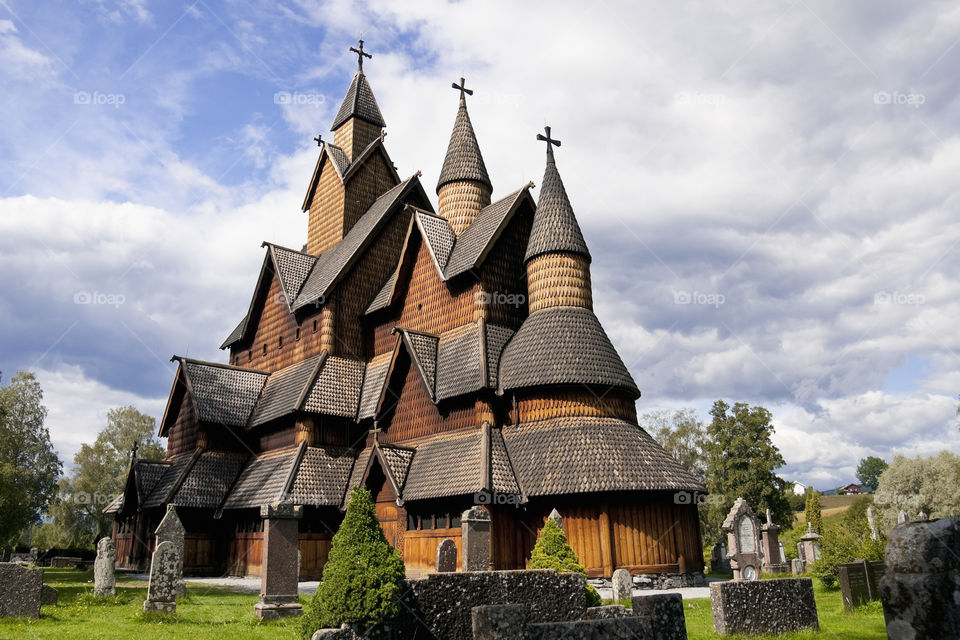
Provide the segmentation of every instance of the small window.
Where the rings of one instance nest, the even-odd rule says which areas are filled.
[[[421,519],[421,530],[431,530],[435,529],[433,516],[423,516]]]
[[[262,352],[264,356],[267,354],[267,350],[268,348],[266,343],[264,343],[262,347]]]
[[[301,329],[298,327],[295,332],[295,340],[298,341],[301,339]]]
[[[278,338],[278,349],[282,349],[283,347],[283,338],[284,337],[280,336]]]
[[[318,322],[315,318],[313,321],[313,331],[315,334],[318,330]]]
[[[457,513],[451,514],[451,528],[460,528],[462,523],[461,522],[461,515]]]
[[[248,362],[252,362],[252,357],[253,359],[252,353],[252,349],[250,350],[248,350]]]
[[[417,530],[418,528],[417,516],[411,513],[407,513],[407,529],[411,531]]]

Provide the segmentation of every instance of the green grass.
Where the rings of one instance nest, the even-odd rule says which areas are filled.
[[[291,640],[295,638],[296,619],[261,623],[254,618],[253,607],[257,600],[257,594],[239,593],[222,588],[188,585],[186,598],[178,601],[178,612],[172,617],[142,614],[141,606],[146,594],[145,583],[128,583],[118,576],[117,596],[113,598],[95,598],[92,594],[92,571],[48,570],[44,574],[44,580],[59,590],[59,605],[42,607],[41,619],[0,619],[0,640],[159,640],[163,639],[214,640],[256,639]],[[885,640],[886,634],[880,605],[877,601],[850,613],[844,609],[838,590],[826,590],[815,578],[814,586],[821,631],[783,634],[778,636],[748,636],[753,640],[811,640],[817,638],[836,640]],[[715,639],[709,599],[684,600],[686,621],[689,640]]]
[[[295,638],[296,619],[260,623],[254,616],[254,607],[259,597],[255,594],[234,592],[226,589],[206,586],[188,586],[186,597],[178,601],[177,613],[172,616],[142,613],[142,604],[146,594],[145,583],[126,583],[118,573],[117,595],[113,598],[97,598],[93,596],[92,570],[82,571],[44,569],[44,582],[58,588],[59,605],[42,607],[40,619],[0,619],[0,640],[127,640],[194,639],[215,640],[258,639],[282,640]]]

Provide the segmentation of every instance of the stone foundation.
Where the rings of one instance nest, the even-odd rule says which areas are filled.
[[[691,572],[693,573],[663,574],[641,574],[632,576],[633,589],[644,589],[659,590],[706,586],[706,581],[702,572]],[[605,578],[597,578],[586,581],[596,588],[612,589],[612,580]]]

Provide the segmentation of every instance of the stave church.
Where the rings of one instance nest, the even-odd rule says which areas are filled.
[[[469,91],[461,78],[453,126],[433,201],[419,173],[399,174],[385,146],[385,122],[364,69],[363,41],[354,51],[359,64],[331,127],[333,142],[317,137],[319,154],[301,205],[307,221],[306,243],[299,249],[263,242],[264,258],[244,316],[220,347],[229,354],[226,364],[173,356],[178,366],[158,434],[168,440],[163,460],[132,459],[125,490],[110,506],[118,568],[142,569],[149,565],[154,531],[168,504],[174,504],[186,529],[184,568],[188,574],[260,575],[263,536],[260,505],[286,500],[305,507],[299,526],[302,580],[319,578],[353,486],[370,489],[384,534],[403,556],[409,576],[433,571],[439,542],[448,538],[461,545],[461,513],[479,503],[491,516],[491,569],[523,569],[547,515],[556,508],[571,544],[591,577],[609,577],[616,568],[644,574],[693,573],[704,570],[696,505],[676,496],[704,488],[638,425],[635,404],[641,393],[593,311],[589,251],[558,169],[559,143],[545,130],[546,162],[542,182],[493,189],[468,111]]]

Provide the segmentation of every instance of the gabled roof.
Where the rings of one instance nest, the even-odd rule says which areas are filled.
[[[505,347],[500,361],[499,384],[501,392],[523,388],[550,385],[586,385],[615,388],[635,398],[641,394],[632,377],[610,341],[592,310],[579,307],[555,307],[537,311],[529,315],[521,327]]]
[[[350,418],[355,418],[360,398],[365,366],[364,361],[340,356],[327,356],[323,361],[319,371],[302,404],[303,411]]]
[[[534,183],[529,183],[520,189],[482,209],[474,220],[460,235],[457,239],[444,269],[443,278],[448,280],[471,269],[479,267],[522,202],[527,201],[533,206],[533,200],[528,191]]]
[[[269,374],[260,371],[228,365],[201,361],[175,356],[171,358],[181,364],[171,397],[175,395],[181,374],[187,391],[192,397],[192,406],[198,420],[230,426],[245,427]],[[167,429],[168,417],[166,413],[161,428]],[[166,435],[163,430],[160,435]]]
[[[513,469],[525,495],[529,497],[578,493],[645,490],[687,490],[704,491],[703,486],[640,427],[615,418],[593,417],[563,417],[521,424],[517,427],[504,427],[502,433]]]
[[[412,363],[417,369],[427,389],[431,399],[435,399],[435,387],[436,377],[438,336],[398,328],[396,329],[401,335],[408,352],[411,356]]]
[[[375,357],[366,365],[361,391],[357,417],[358,420],[375,417],[380,399],[382,395],[393,358],[395,353],[391,351]]]
[[[184,507],[218,508],[227,496],[228,492],[240,473],[248,457],[246,454],[215,451],[205,451],[194,462],[168,502]]]
[[[442,274],[456,243],[457,237],[445,219],[428,212],[417,210],[414,219],[426,243],[438,272]]]
[[[283,499],[293,481],[293,477],[304,446],[279,451],[270,452],[252,459],[243,470],[223,504],[222,509],[227,510],[245,508],[254,508]]]
[[[465,180],[475,181],[492,187],[467,109],[464,95],[461,93],[458,110],[437,187],[438,193],[442,186],[450,182]]]
[[[374,463],[378,463],[398,500],[402,501],[403,489],[410,464],[415,452],[413,449],[391,445],[385,445],[375,440],[373,445],[364,450],[359,457],[350,478],[344,498],[344,508],[349,496],[349,491],[365,482]]]
[[[221,345],[221,349],[228,348],[245,337],[250,319],[262,289],[268,288],[272,274],[268,272],[268,268],[272,263],[274,272],[279,280],[287,307],[292,310],[300,290],[311,270],[319,258],[310,254],[263,241],[261,246],[268,247],[254,292],[246,314],[242,320]]]
[[[171,459],[153,489],[140,506],[145,509],[162,506],[170,502],[172,497],[181,484],[191,466],[201,453],[197,451],[193,453],[184,454]]]
[[[291,502],[311,506],[340,506],[343,500],[348,480],[355,462],[356,452],[347,447],[307,447],[297,469],[290,492]]]
[[[349,181],[369,159],[373,154],[379,151],[383,156],[384,163],[390,172],[396,184],[401,180],[384,145],[385,133],[373,140],[351,161],[344,150],[340,147],[331,143],[323,142],[320,152],[301,207],[301,211],[307,211],[321,175],[325,159],[329,159],[342,184],[346,185]]]
[[[422,203],[429,205],[418,178],[419,174],[415,174],[380,196],[360,218],[341,241],[322,256],[315,265],[303,286],[294,306],[295,310],[325,299],[337,283],[359,258],[385,224],[389,217],[404,201],[408,196],[413,196]]]
[[[394,406],[399,394],[390,390],[391,384],[402,384],[395,375],[405,375],[397,369],[401,354],[409,356],[410,366],[416,370],[429,398],[435,402],[436,363],[438,338],[432,335],[395,327],[393,331],[398,335],[393,351],[373,359],[376,361],[386,355],[390,355],[385,371],[376,370],[376,379],[371,379],[371,387],[368,392],[366,382],[363,390],[368,403],[376,393],[376,401],[373,407],[361,401],[363,415],[358,416],[358,420],[367,417],[376,418],[385,414]],[[377,362],[379,368],[384,360]]]
[[[315,378],[326,355],[325,351],[315,356],[279,370],[269,375],[247,425],[252,428],[289,414],[299,409]]]
[[[505,344],[514,333],[511,329],[482,321],[478,321],[444,332],[439,338],[437,364],[436,397],[437,402],[450,398],[474,392],[487,387],[497,388],[497,371],[501,354]]]
[[[546,253],[559,252],[572,253],[582,255],[589,261],[591,257],[556,165],[553,154],[552,145],[548,144],[546,167],[524,261],[528,261],[535,257]]]
[[[354,77],[330,129],[335,130],[345,123],[351,118],[354,117],[380,127],[386,126],[368,81],[362,70],[358,70]]]

